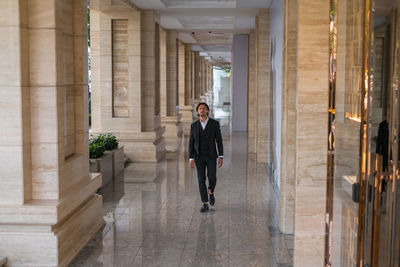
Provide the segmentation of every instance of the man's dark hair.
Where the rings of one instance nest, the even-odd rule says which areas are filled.
[[[197,112],[198,110],[198,109],[201,105],[205,105],[207,107],[208,111],[210,110],[209,105],[208,107],[207,103],[203,102],[201,102],[197,105],[196,110]]]
[[[206,105],[208,104],[204,102],[200,102],[197,106],[196,109],[197,115],[199,116],[198,112],[198,108],[202,105],[206,106],[208,111],[210,111],[210,109],[208,105]],[[207,117],[209,114],[209,112],[207,112]]]

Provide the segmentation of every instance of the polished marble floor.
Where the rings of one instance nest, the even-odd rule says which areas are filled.
[[[127,166],[124,173],[100,192],[103,196],[103,207],[106,225],[88,244],[71,264],[71,266],[248,266],[292,266],[293,236],[281,234],[278,227],[279,219],[279,196],[274,190],[273,184],[267,174],[266,166],[255,162],[255,155],[247,153],[247,139],[244,133],[235,133],[230,135],[227,129],[223,129],[225,154],[223,167],[217,171],[216,204],[209,212],[199,213],[201,204],[197,181],[196,171],[187,167],[187,138],[181,138],[179,153],[175,155],[168,155],[166,159],[159,163],[135,163]]]

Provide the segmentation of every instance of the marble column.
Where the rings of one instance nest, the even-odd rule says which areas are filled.
[[[202,63],[202,71],[201,75],[202,83],[202,100],[205,102],[207,102],[207,95],[208,91],[207,86],[207,62],[204,56],[201,57]]]
[[[190,55],[191,61],[191,71],[190,76],[192,89],[191,87],[191,100],[193,105],[193,101],[195,98],[195,52],[193,51],[191,51],[191,56]],[[190,47],[190,51],[191,49],[191,45],[187,45]]]
[[[208,64],[207,60],[203,57],[203,90],[204,90],[203,93],[205,102],[208,103],[208,92],[209,94],[208,85]]]
[[[200,101],[201,97],[201,58],[198,51],[195,51],[194,54],[194,73],[193,77],[194,83],[194,88],[193,107],[193,113],[195,118],[197,117],[197,113],[195,109]]]
[[[165,143],[163,137],[164,129],[161,125],[159,110],[159,94],[157,86],[157,75],[156,68],[157,60],[156,47],[158,43],[157,26],[158,17],[154,11],[139,11],[121,1],[108,1],[90,0],[91,14],[92,81],[92,130],[94,134],[106,132],[113,132],[125,147],[125,153],[132,162],[155,162],[161,159],[165,153]]]
[[[240,131],[247,132],[248,88],[248,64],[249,60],[248,53],[249,49],[248,45],[249,43],[247,34],[235,34],[233,38],[232,59],[232,63],[231,70],[232,74],[231,101],[231,131]]]
[[[212,106],[213,105],[214,97],[213,79],[213,67],[212,63],[209,63],[209,85],[210,97],[209,102]]]
[[[204,58],[203,65],[204,63],[203,73],[203,77],[204,93],[203,92],[204,97],[204,101],[209,104],[209,92],[208,75],[208,63],[206,59],[204,57],[203,60]]]
[[[207,102],[207,96],[208,92],[207,83],[207,61],[205,57],[202,57],[203,61],[203,72],[201,78],[202,76],[203,82],[203,93],[204,101]]]
[[[257,96],[256,98],[257,93],[256,88],[257,90],[257,79],[256,48],[256,37],[255,30],[250,30],[249,37],[249,58],[248,83],[248,121],[247,125],[248,131],[248,152],[252,153],[256,153],[256,128],[257,106]]]
[[[207,61],[206,76],[207,82],[207,86],[206,88],[208,93],[207,98],[207,102],[211,107],[213,103],[213,96],[211,75],[212,75],[212,67],[211,63]]]
[[[162,88],[164,89],[161,93],[161,123],[166,129],[164,136],[166,141],[166,148],[168,152],[176,152],[178,145],[178,141],[177,137],[181,136],[182,130],[180,121],[182,116],[179,112],[178,78],[178,48],[177,35],[176,31],[168,30],[162,35],[165,36],[165,51],[162,53],[165,58],[166,73],[166,82]],[[164,46],[164,39],[163,41],[162,40]]]
[[[259,9],[259,13],[256,19],[256,28],[257,40],[256,44],[257,48],[256,53],[257,51],[257,105],[256,128],[257,131],[256,136],[256,146],[257,160],[258,162],[270,164],[272,159],[271,155],[272,149],[271,134],[272,118],[271,114],[272,110],[271,101],[272,96],[269,79],[270,79],[269,52],[269,9]]]
[[[318,2],[310,0],[299,0],[297,4],[297,89],[296,93],[297,105],[296,161],[295,201],[294,240],[294,266],[324,266],[324,253],[326,210],[327,165],[328,109],[328,91],[329,82],[328,78],[329,66],[329,31],[329,2]]]
[[[0,11],[0,114],[2,118],[0,141],[0,254],[7,257],[7,266],[66,266],[80,250],[104,224],[102,210],[102,198],[95,193],[102,183],[100,174],[89,174],[88,133],[88,122],[87,7],[87,2],[82,0],[64,1],[58,0],[52,1],[2,0]]]
[[[181,121],[183,134],[188,135],[190,134],[190,126],[192,122],[192,117],[191,94],[191,57],[191,44],[185,44],[179,41],[178,43],[179,47],[178,46],[179,51],[178,56],[179,60],[178,69],[178,74],[179,96],[179,110],[182,115]]]
[[[203,62],[204,66],[203,71],[203,80],[204,90],[205,102],[209,103],[208,102],[208,95],[209,91],[208,84],[208,63],[204,56],[203,58]]]
[[[282,134],[281,145],[282,143],[281,158],[280,189],[280,231],[286,234],[292,234],[294,225],[294,191],[296,172],[296,133],[297,129],[296,118],[296,99],[297,49],[297,2],[294,0],[285,0],[284,5],[284,30],[283,34],[284,42],[282,80]]]
[[[193,52],[191,49],[191,44],[185,44],[185,105],[187,105],[192,106],[192,102],[194,97],[194,78],[193,80],[194,66]]]
[[[199,83],[200,97],[200,101],[204,101],[204,81],[203,77],[204,73],[202,72],[204,72],[203,67],[204,69],[203,61],[203,57],[201,56],[199,56]]]

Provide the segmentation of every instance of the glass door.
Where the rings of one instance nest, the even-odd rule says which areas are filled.
[[[369,34],[370,38],[369,49],[366,55],[369,59],[368,79],[369,79],[368,89],[369,100],[366,108],[368,132],[365,136],[367,146],[365,152],[371,160],[363,162],[364,168],[368,170],[365,176],[365,182],[361,187],[361,194],[363,201],[360,205],[360,217],[365,227],[359,227],[359,255],[358,262],[359,266],[398,266],[399,244],[398,218],[400,200],[398,196],[399,162],[398,134],[399,117],[398,70],[399,30],[398,21],[397,1],[376,0],[370,3],[370,29]]]
[[[400,0],[331,0],[330,59],[330,86],[328,163],[327,210],[327,233],[325,266],[400,266],[400,186],[399,158],[400,151],[399,136],[400,104],[399,106],[400,19],[398,10]]]

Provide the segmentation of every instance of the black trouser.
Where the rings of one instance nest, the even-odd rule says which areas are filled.
[[[198,157],[197,157],[195,161],[198,175],[199,189],[201,197],[202,202],[208,202],[208,193],[206,185],[206,168],[207,170],[207,178],[208,176],[209,185],[208,189],[213,193],[216,185],[216,169],[217,163],[215,158],[213,159]]]

